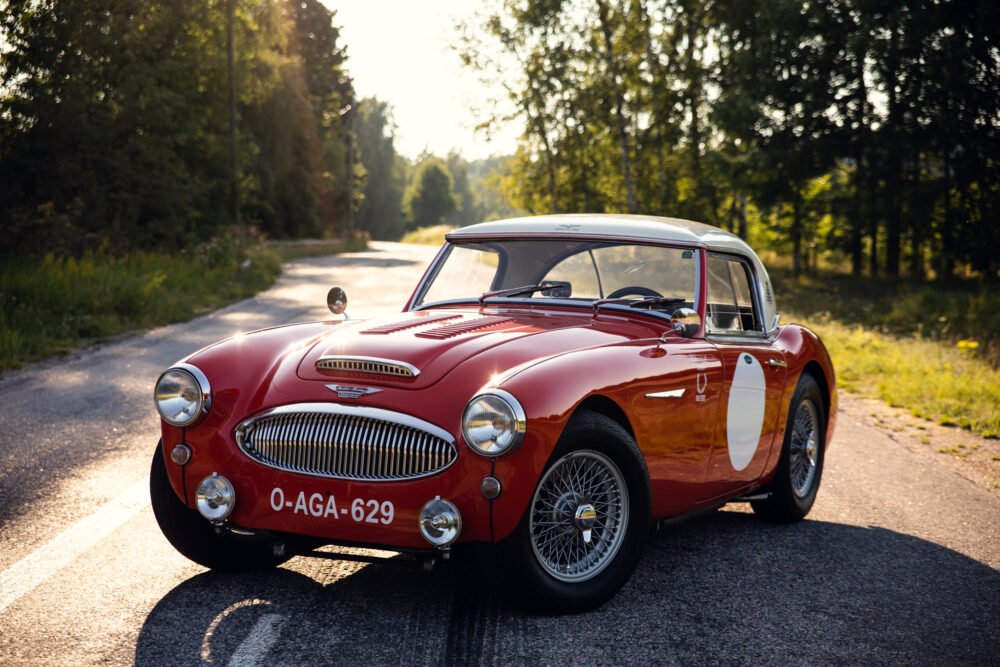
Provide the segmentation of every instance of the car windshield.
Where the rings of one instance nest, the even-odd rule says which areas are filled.
[[[693,307],[696,285],[696,255],[692,249],[662,246],[564,239],[560,240],[494,240],[450,244],[435,266],[413,305],[419,307],[433,304],[488,299],[555,301],[589,306],[601,299],[622,299],[617,305],[640,305],[661,310],[682,306]]]

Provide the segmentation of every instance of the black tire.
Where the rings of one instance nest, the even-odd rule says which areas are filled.
[[[174,493],[168,478],[161,446],[157,446],[152,462],[150,476],[150,495],[154,515],[165,537],[177,551],[189,559],[209,569],[234,572],[261,570],[275,567],[288,560],[291,556],[275,557],[267,541],[238,539],[224,534],[217,534],[215,528],[196,511],[189,508]]]
[[[505,544],[519,582],[519,601],[530,609],[547,613],[565,613],[586,611],[607,602],[628,581],[641,555],[649,524],[650,496],[648,476],[643,458],[630,434],[614,421],[597,413],[582,411],[571,419],[547,464],[521,522]],[[587,543],[583,527],[591,520],[595,522]],[[559,551],[560,546],[572,549],[569,555]],[[566,570],[557,572],[564,556]],[[590,518],[587,507],[595,510],[595,518]]]
[[[822,394],[816,381],[810,374],[803,374],[800,378],[790,403],[789,411],[782,449],[775,476],[766,489],[770,494],[768,498],[750,502],[755,514],[766,522],[789,523],[803,519],[813,507],[820,484],[825,456],[826,416]]]

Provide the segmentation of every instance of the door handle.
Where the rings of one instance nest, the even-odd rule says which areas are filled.
[[[772,358],[769,358],[767,362],[769,366],[780,368],[786,368],[787,364],[784,360]]]

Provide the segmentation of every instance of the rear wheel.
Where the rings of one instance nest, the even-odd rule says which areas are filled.
[[[800,378],[791,402],[781,455],[775,476],[769,486],[770,495],[767,499],[751,502],[754,512],[764,520],[785,523],[800,520],[807,515],[815,501],[819,487],[823,468],[826,430],[826,420],[821,392],[814,378],[807,373]]]
[[[633,439],[620,425],[602,415],[587,412],[576,415],[566,429],[539,481],[527,511],[511,540],[525,590],[525,604],[538,610],[557,613],[587,610],[603,604],[627,582],[639,559],[648,527],[649,511],[648,483],[644,465]]]
[[[189,508],[174,493],[168,478],[162,452],[162,446],[158,446],[153,457],[150,475],[150,495],[154,515],[164,535],[174,548],[187,558],[207,568],[225,571],[250,571],[272,568],[288,560],[291,556],[275,557],[268,542],[238,539],[228,535],[217,533],[215,528],[196,511]]]

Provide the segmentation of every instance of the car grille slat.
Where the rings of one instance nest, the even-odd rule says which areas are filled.
[[[323,477],[363,481],[381,481],[416,478],[436,473],[450,466],[457,458],[457,449],[446,433],[424,422],[427,431],[414,424],[417,420],[383,410],[373,410],[378,416],[363,414],[342,414],[335,406],[301,411],[262,415],[246,420],[236,428],[236,440],[242,451],[260,464],[287,471]]]

